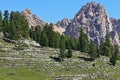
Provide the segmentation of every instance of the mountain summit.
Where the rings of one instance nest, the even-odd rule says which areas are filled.
[[[33,14],[32,13],[30,9],[26,9],[20,13],[23,15],[24,15],[29,24],[30,28],[31,26],[34,27],[38,25],[43,26],[45,25],[45,22],[40,19],[40,18]]]
[[[83,27],[85,33],[88,35],[89,39],[93,40],[95,43],[99,45],[101,43],[99,42],[105,39],[105,37],[106,33],[110,33],[112,37],[110,38],[112,38],[112,42],[116,44],[120,44],[119,43],[118,33],[114,30],[113,31],[113,26],[111,20],[108,15],[105,9],[101,4],[94,2],[90,2],[88,3],[80,9],[80,11],[76,14],[74,18],[71,22],[67,27],[65,33],[66,34],[70,36],[75,36],[77,39],[79,36],[80,27]]]

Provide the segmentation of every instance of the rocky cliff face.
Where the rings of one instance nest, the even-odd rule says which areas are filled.
[[[56,25],[57,26],[61,26],[61,27],[66,29],[66,28],[71,22],[72,21],[67,18],[65,18],[62,20],[57,22]]]
[[[39,26],[44,27],[46,23],[46,22],[42,20],[37,16],[33,14],[32,13],[30,10],[31,9],[26,9],[20,13],[25,16],[26,19],[29,24],[30,29],[32,27],[36,27],[34,26],[41,25]],[[64,34],[62,33],[66,30],[64,28],[58,25],[53,25],[54,31],[59,32],[57,33]],[[67,26],[66,24],[65,26]],[[62,26],[63,26],[63,25],[62,24]]]
[[[117,32],[120,38],[120,19],[110,18],[112,23],[113,30]]]
[[[109,18],[111,19],[109,20],[111,20],[114,33],[115,34],[113,39],[113,43],[116,44],[120,45],[120,19]],[[112,38],[112,35],[111,36]]]
[[[38,25],[40,25],[42,28],[45,24],[45,22],[40,19],[40,18],[35,15],[31,13],[30,9],[26,9],[20,13],[23,15],[24,15],[29,24],[30,28],[31,26],[34,27]]]
[[[74,18],[71,22],[72,23],[68,25],[66,29],[65,34],[69,35],[70,36],[75,36],[77,39],[79,36],[80,27],[83,27],[85,33],[88,35],[89,39],[92,39],[95,43],[99,45],[101,40],[104,40],[105,38],[106,33],[110,33],[111,35],[111,36],[113,43],[118,44],[119,44],[119,38],[118,33],[115,33],[117,32],[115,31],[120,32],[118,31],[114,29],[115,27],[115,22],[117,26],[119,22],[119,20],[117,24],[116,21],[112,20],[112,22],[108,15],[104,7],[100,4],[93,2],[89,2],[91,3],[88,3],[80,9],[80,11],[76,14]]]

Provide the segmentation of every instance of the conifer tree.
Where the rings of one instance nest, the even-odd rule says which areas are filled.
[[[48,46],[53,47],[54,47],[54,35],[53,37],[54,33],[53,28],[53,24],[47,25],[49,24],[46,24],[43,29],[44,31],[45,32],[46,32],[49,42],[48,40]]]
[[[42,30],[40,25],[37,25],[35,28],[36,33],[39,33],[37,34],[41,33]]]
[[[75,38],[71,37],[73,38],[70,38],[70,42],[69,40],[71,47],[71,49],[76,50],[77,46],[77,42]]]
[[[54,43],[55,37],[54,38],[55,32],[53,30],[53,24],[51,23],[48,27],[48,33],[47,33],[49,41],[49,45],[50,47],[54,47]]]
[[[40,37],[42,30],[40,25],[37,25],[35,28],[36,38],[37,36],[36,40],[39,44],[40,42]]]
[[[68,43],[68,49],[67,58],[71,58],[72,56],[72,51],[70,41]]]
[[[60,44],[60,34],[59,33],[55,33],[54,38],[54,46],[55,48],[59,48]]]
[[[43,30],[41,33],[40,42],[41,46],[48,46],[48,40],[47,35]]]
[[[60,39],[60,58],[64,58],[65,46],[65,39],[63,35],[62,35]]]
[[[31,28],[29,31],[29,35],[32,40],[33,38],[33,32]]]
[[[110,40],[110,35],[107,33],[105,37],[106,39],[104,43],[103,41],[100,45],[100,54],[103,55],[110,57],[111,57],[112,52],[113,48],[113,47]]]
[[[80,31],[79,44],[79,50],[83,52],[88,52],[88,38],[87,33],[86,35],[81,27]]]
[[[82,51],[83,51],[83,45],[82,47],[83,43],[83,37],[84,33],[82,28],[80,28],[80,32],[79,43],[79,50]]]
[[[89,52],[88,53],[92,59],[96,59],[98,57],[98,53],[97,49],[98,51],[97,47],[91,39],[89,46]]]
[[[17,32],[15,22],[16,20],[15,13],[12,11],[10,15],[10,24],[9,31],[10,29],[9,34],[9,38],[12,39],[17,39],[18,35],[17,37]]]
[[[67,50],[68,49],[70,44],[70,39],[71,38],[67,37],[66,38],[65,45]]]
[[[2,12],[0,10],[0,31],[2,31]]]
[[[24,25],[21,25],[22,31],[21,30],[22,33],[21,34],[23,38],[28,38],[29,34],[29,26],[27,20],[26,21],[24,17],[21,18],[23,19],[21,23],[22,24]]]
[[[5,34],[9,32],[9,17],[8,19],[9,15],[8,10],[5,10],[4,14],[3,25],[3,31],[5,35],[6,37],[7,35]]]
[[[112,56],[110,58],[110,62],[111,62],[113,66],[115,66],[117,58],[117,56],[119,53],[119,48],[116,44],[114,47],[114,50],[112,52]]]

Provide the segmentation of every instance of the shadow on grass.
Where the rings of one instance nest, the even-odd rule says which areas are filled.
[[[112,65],[112,63],[108,62],[107,63],[108,65]]]
[[[62,62],[63,60],[62,59],[58,57],[54,57],[50,56],[50,58],[54,60],[56,62]]]
[[[81,57],[77,57],[85,61],[94,61],[94,59],[93,58]]]
[[[113,66],[115,66],[115,64],[113,64],[110,62],[109,62],[106,64]]]

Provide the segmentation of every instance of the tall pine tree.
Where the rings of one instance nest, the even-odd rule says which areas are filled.
[[[112,43],[111,45],[110,36],[108,32],[105,37],[106,38],[104,43],[103,41],[100,45],[100,54],[103,55],[111,57],[112,52],[113,48],[113,47]]]
[[[113,66],[115,66],[117,58],[117,56],[119,53],[119,47],[116,45],[114,45],[114,50],[112,52],[112,56],[110,58],[110,62],[111,62]]]
[[[12,11],[10,15],[10,24],[9,31],[10,29],[9,34],[9,38],[12,39],[18,39],[18,37],[16,27],[15,20],[16,22],[15,12]]]
[[[98,51],[97,47],[91,39],[89,46],[89,52],[88,53],[92,59],[96,59],[98,56]]]
[[[72,53],[71,44],[70,45],[71,41],[69,39],[68,44],[68,49],[67,58],[71,58],[72,57]]]
[[[79,42],[79,46],[78,47],[80,51],[84,52],[88,52],[88,38],[87,34],[85,34],[81,26],[80,33]]]
[[[2,12],[0,10],[0,31],[2,31]]]
[[[59,48],[60,44],[60,34],[59,33],[55,33],[54,38],[54,46],[55,48]]]
[[[9,29],[9,15],[8,10],[5,10],[4,14],[3,25],[3,31],[6,37],[7,36],[6,32],[7,34],[10,30]]]
[[[65,53],[64,55],[65,49],[65,37],[62,35],[60,39],[60,58],[64,58],[64,57]]]
[[[41,46],[48,46],[48,38],[46,32],[42,31],[41,33],[40,42]]]

